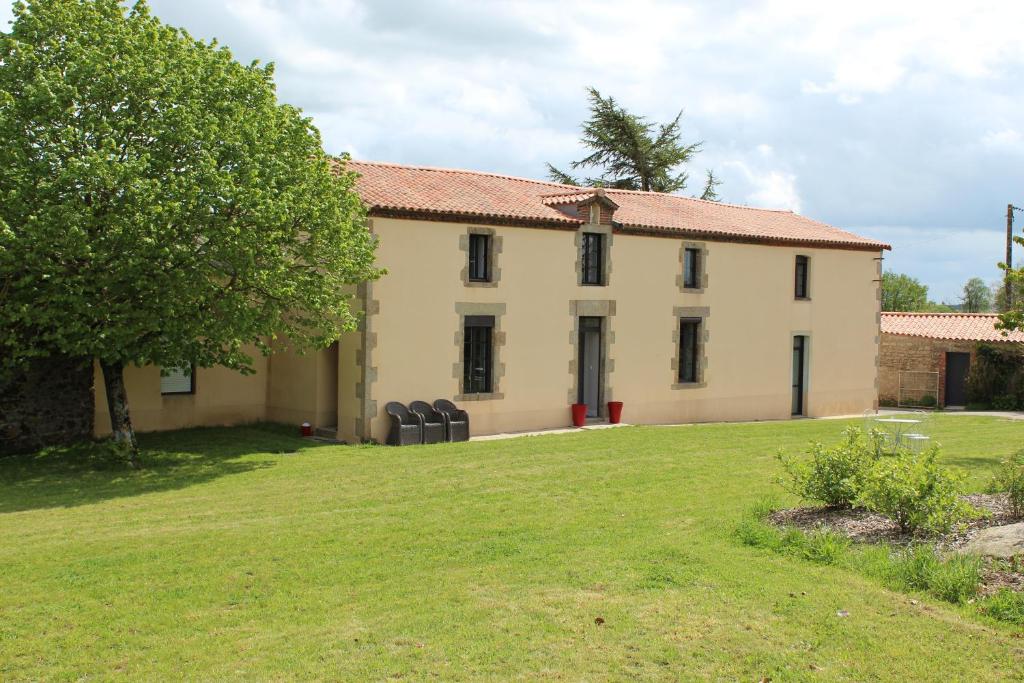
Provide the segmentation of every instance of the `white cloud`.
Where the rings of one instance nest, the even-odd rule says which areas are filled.
[[[726,169],[733,171],[745,180],[748,187],[743,203],[758,207],[782,209],[788,209],[798,213],[801,209],[801,202],[797,188],[797,178],[795,174],[777,169],[754,169],[747,162],[740,160],[732,160],[722,164]]]

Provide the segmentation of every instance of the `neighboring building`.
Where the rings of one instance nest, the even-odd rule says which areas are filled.
[[[244,377],[222,368],[199,369],[192,378],[161,378],[155,367],[125,373],[135,426],[141,430],[268,419],[296,423],[306,420],[344,440],[385,439],[388,423],[382,407],[389,401],[452,399],[470,411],[474,434],[567,426],[572,402],[587,403],[592,417],[604,417],[607,401],[624,401],[624,421],[646,423],[773,419],[855,413],[874,406],[877,380],[881,254],[888,246],[785,211],[765,210],[654,193],[582,188],[492,174],[350,161],[349,168],[361,174],[356,188],[370,209],[371,229],[379,239],[378,263],[389,271],[380,281],[359,287],[355,302],[367,314],[361,330],[345,335],[333,348],[300,358],[286,353],[257,360],[257,374]],[[97,431],[106,431],[105,397],[98,382]]]
[[[931,404],[941,406],[966,406],[966,380],[979,342],[1008,344],[1024,342],[1024,332],[1012,332],[1006,335],[994,326],[999,317],[995,314],[883,312],[881,316],[881,343],[879,381],[879,401],[888,405]]]

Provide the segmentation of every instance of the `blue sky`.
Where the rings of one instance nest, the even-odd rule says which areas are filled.
[[[880,1],[631,2],[457,2],[453,0],[151,0],[153,11],[167,22],[229,46],[241,60],[275,61],[280,98],[303,108],[322,130],[328,152],[348,151],[358,158],[466,168],[543,178],[546,160],[562,167],[583,154],[578,145],[579,124],[587,115],[585,87],[593,85],[634,111],[662,121],[684,108],[684,133],[691,140],[704,140],[704,150],[690,167],[695,192],[705,168],[714,168],[723,180],[724,201],[787,209],[894,244],[886,268],[912,274],[930,286],[933,299],[955,302],[964,280],[975,275],[994,282],[1003,253],[1006,202],[1024,202],[1024,3]]]

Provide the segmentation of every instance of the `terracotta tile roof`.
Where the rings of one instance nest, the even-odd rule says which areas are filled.
[[[881,332],[890,334],[956,341],[1019,342],[1024,342],[1024,332],[1020,331],[1011,332],[1006,336],[994,326],[999,317],[995,314],[933,313],[882,312],[881,317]]]
[[[488,173],[349,160],[347,168],[360,174],[355,187],[372,214],[432,220],[462,220],[517,225],[571,228],[582,223],[581,219],[567,215],[550,205],[553,200],[594,194],[592,190],[548,182]],[[604,189],[604,195],[619,206],[614,215],[616,230],[626,233],[705,238],[732,241],[872,250],[889,249],[889,245],[853,234],[784,210],[760,209],[659,193]]]

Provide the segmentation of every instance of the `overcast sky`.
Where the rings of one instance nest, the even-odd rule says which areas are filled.
[[[593,85],[631,109],[661,122],[684,108],[684,137],[704,141],[704,150],[690,167],[693,194],[709,166],[725,181],[720,191],[725,201],[768,207],[781,207],[894,244],[885,267],[914,275],[929,285],[934,299],[956,302],[963,281],[976,275],[994,282],[1004,251],[1006,203],[1024,204],[1024,2],[875,1],[683,2],[500,2],[440,0],[151,0],[154,12],[168,23],[229,46],[240,60],[275,61],[280,99],[302,107],[320,127],[329,153],[350,152],[355,158],[492,171],[541,179],[546,160],[563,167],[584,154],[578,144],[580,122],[588,116],[585,88]]]

